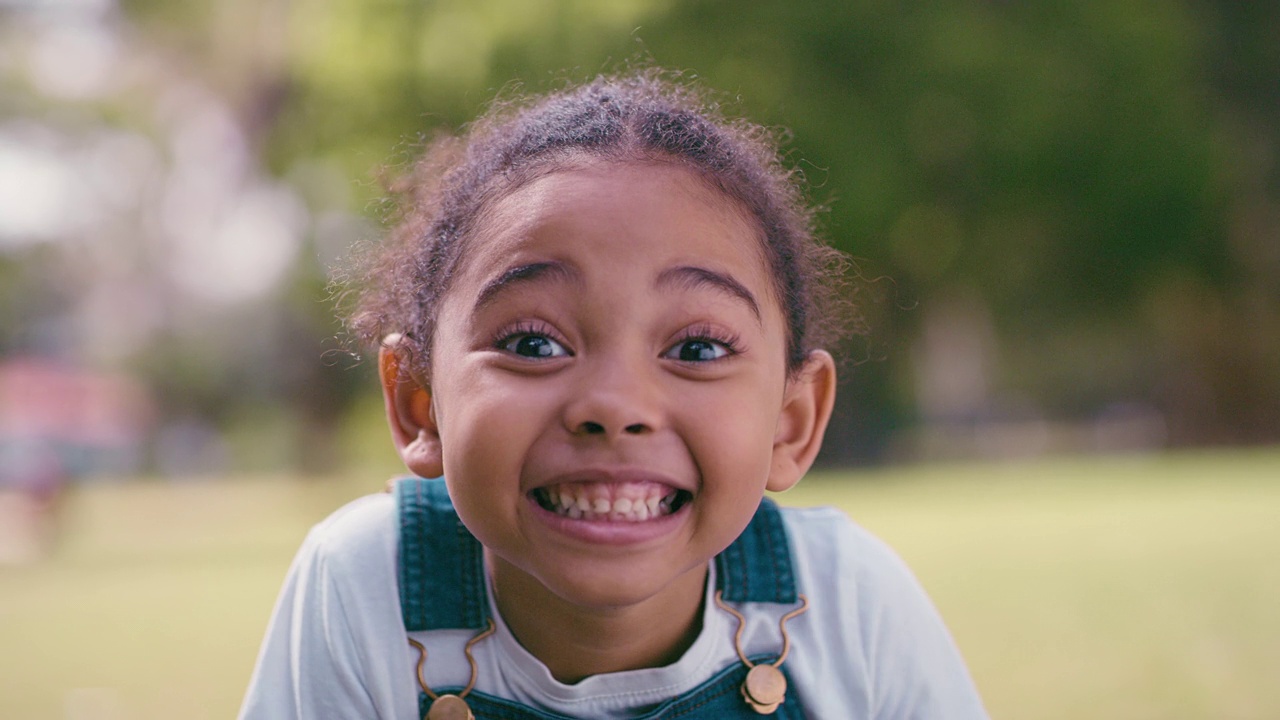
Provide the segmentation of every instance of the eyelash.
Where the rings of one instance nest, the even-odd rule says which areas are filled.
[[[726,357],[730,357],[740,353],[739,345],[741,336],[720,331],[706,324],[688,328],[682,332],[670,347],[674,348],[684,343],[695,341],[702,341],[714,343],[723,346],[727,352]]]
[[[522,321],[503,329],[493,335],[493,346],[500,350],[515,338],[523,336],[535,336],[544,337],[563,346],[565,341],[559,340],[559,336],[550,325],[539,320],[520,320]]]

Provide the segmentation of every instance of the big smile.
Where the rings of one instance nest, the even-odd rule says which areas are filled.
[[[542,509],[570,519],[599,522],[643,522],[673,514],[686,504],[692,497],[690,492],[657,483],[583,483],[573,482],[538,488],[531,492],[532,497]]]

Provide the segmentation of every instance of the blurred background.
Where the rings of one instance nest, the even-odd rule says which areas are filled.
[[[351,244],[380,236],[384,177],[406,166],[425,135],[465,124],[503,89],[545,90],[641,61],[683,70],[721,93],[731,112],[786,130],[788,160],[804,174],[829,241],[857,258],[858,300],[870,332],[849,344],[838,408],[815,479],[796,501],[835,502],[894,543],[918,571],[953,627],[993,712],[1016,717],[1280,717],[1280,691],[1266,689],[1280,662],[1280,534],[1280,242],[1280,4],[1185,0],[1170,3],[824,0],[729,2],[718,0],[0,0],[0,647],[0,716],[26,718],[233,715],[284,568],[307,525],[398,471],[372,373],[342,342],[328,283]]]

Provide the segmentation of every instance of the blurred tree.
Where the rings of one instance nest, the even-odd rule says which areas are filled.
[[[873,338],[852,355],[871,359],[852,368],[826,458],[863,461],[886,453],[893,436],[918,420],[971,422],[1024,414],[1086,421],[1122,404],[1150,408],[1165,416],[1174,443],[1280,439],[1280,209],[1277,177],[1280,10],[1273,5],[1194,1],[1140,5],[1090,0],[1073,3],[805,1],[535,0],[305,0],[200,4],[131,0],[124,5],[147,31],[193,61],[233,103],[270,169],[300,185],[315,210],[343,204],[377,216],[379,191],[369,169],[406,162],[424,135],[463,123],[513,79],[537,90],[609,69],[640,54],[663,66],[687,69],[738,102],[744,115],[793,130],[793,160],[807,176],[833,243],[862,259],[867,277],[891,276],[864,295]],[[937,417],[920,398],[924,369],[948,368],[946,352],[921,340],[929,324],[971,328],[973,372],[948,381],[982,385],[953,416]],[[321,337],[334,328],[318,302],[292,315],[302,336]],[[297,275],[298,288],[315,287],[319,264]],[[312,382],[295,382],[291,402],[303,403]],[[331,191],[335,178],[357,178],[354,189]]]

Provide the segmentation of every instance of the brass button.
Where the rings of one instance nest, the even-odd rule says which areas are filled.
[[[426,720],[473,720],[474,716],[465,701],[456,695],[447,694],[439,697],[433,702],[427,713]]]
[[[741,688],[742,695],[749,705],[759,714],[772,714],[785,699],[787,684],[786,678],[778,668],[772,665],[760,664],[751,668]]]

